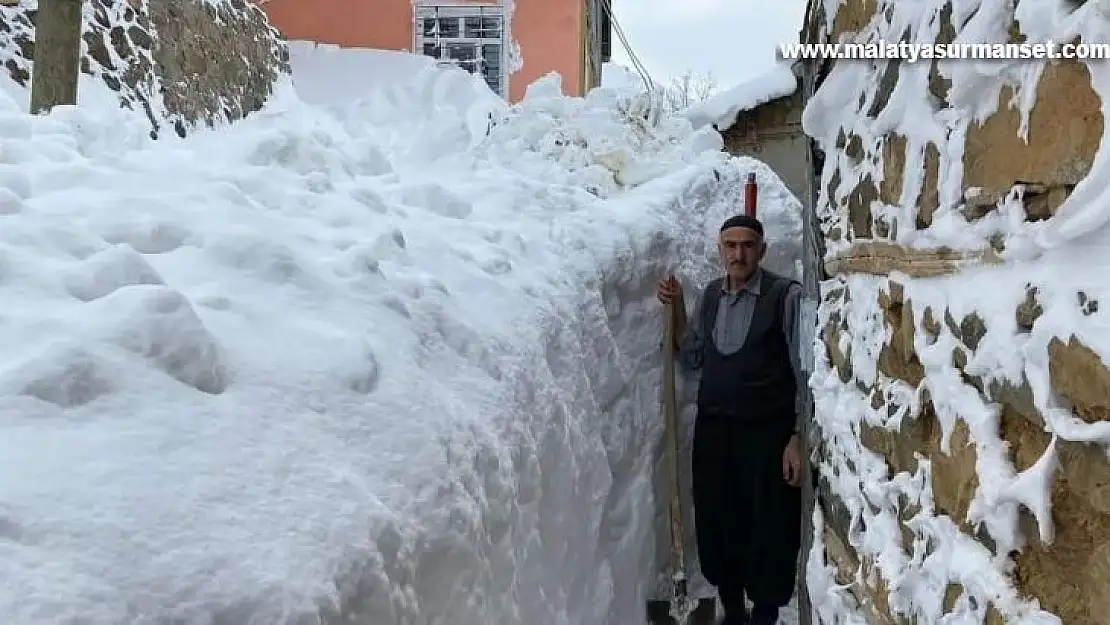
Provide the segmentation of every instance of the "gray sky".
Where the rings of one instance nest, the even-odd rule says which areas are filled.
[[[797,40],[805,7],[805,0],[612,0],[616,18],[628,39],[632,49],[655,82],[664,83],[688,70],[698,73],[710,72],[723,89],[759,76],[772,68],[776,60],[776,45]],[[622,44],[614,32],[613,39],[613,62],[631,67]]]

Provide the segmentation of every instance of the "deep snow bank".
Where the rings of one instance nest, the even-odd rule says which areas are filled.
[[[652,285],[669,264],[692,283],[706,280],[711,270],[706,242],[738,203],[741,177],[755,163],[727,160],[709,134],[693,135],[684,123],[653,124],[634,102],[613,103],[600,90],[588,101],[566,99],[542,82],[524,104],[508,112],[472,88],[473,79],[460,72],[428,71],[403,84],[370,89],[361,101],[309,108],[285,89],[264,111],[230,128],[169,143],[151,143],[142,124],[118,110],[84,107],[33,119],[0,98],[5,163],[0,170],[0,532],[0,612],[11,625],[155,623],[568,623],[588,625],[638,622],[652,579],[654,445],[658,444],[659,317]],[[773,239],[797,234],[796,204],[765,204]],[[756,168],[767,190],[776,179]]]
[[[328,105],[365,99],[368,95],[386,88],[422,84],[427,81],[412,80],[413,76],[436,66],[436,60],[427,56],[389,50],[343,48],[338,46],[307,41],[293,40],[286,42],[291,66],[296,68],[296,73],[291,78],[299,99],[305,103]],[[481,85],[468,81],[461,85],[464,89],[477,91]],[[437,98],[436,102],[442,104],[444,98]]]
[[[821,439],[822,507],[816,514],[818,546],[811,555],[807,581],[822,623],[911,622],[958,624],[998,623],[1091,625],[1106,622],[1110,576],[1110,465],[1106,454],[1110,438],[1110,323],[1101,305],[1110,295],[1105,273],[1110,270],[1105,129],[1110,67],[1103,61],[921,61],[916,63],[847,61],[835,64],[804,112],[806,132],[818,138],[827,154],[818,205],[834,277],[824,285],[819,321],[824,340],[812,380]],[[963,44],[1106,41],[1110,28],[1105,2],[881,1],[813,4],[831,41]]]

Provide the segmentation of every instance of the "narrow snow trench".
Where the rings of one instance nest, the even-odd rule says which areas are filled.
[[[600,90],[586,100],[563,97],[552,79],[536,84],[527,101],[509,111],[469,74],[413,66],[396,85],[346,105],[308,105],[286,86],[264,111],[232,126],[153,143],[135,114],[94,103],[32,118],[0,88],[0,482],[0,612],[11,625],[640,625],[646,598],[662,593],[663,510],[660,462],[661,317],[653,285],[670,268],[693,290],[716,273],[712,242],[719,224],[740,207],[741,179],[754,170],[777,271],[793,271],[800,228],[799,205],[766,165],[721,154],[719,137],[672,119],[651,126],[635,99]]]

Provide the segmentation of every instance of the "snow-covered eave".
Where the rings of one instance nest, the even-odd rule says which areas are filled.
[[[790,64],[780,64],[773,70],[759,77],[740,84],[686,110],[684,114],[696,129],[712,124],[718,131],[723,132],[735,124],[740,114],[777,99],[793,95],[798,87],[798,79]]]

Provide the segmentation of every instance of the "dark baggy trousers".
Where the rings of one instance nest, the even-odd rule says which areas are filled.
[[[699,413],[695,427],[692,457],[693,499],[698,554],[703,575],[717,590],[725,609],[726,622],[743,622],[744,595],[754,604],[753,616],[762,613],[777,614],[778,608],[788,604],[794,592],[801,527],[801,489],[786,484],[782,472],[783,451],[792,433],[792,414],[774,423],[746,423],[733,417]]]

